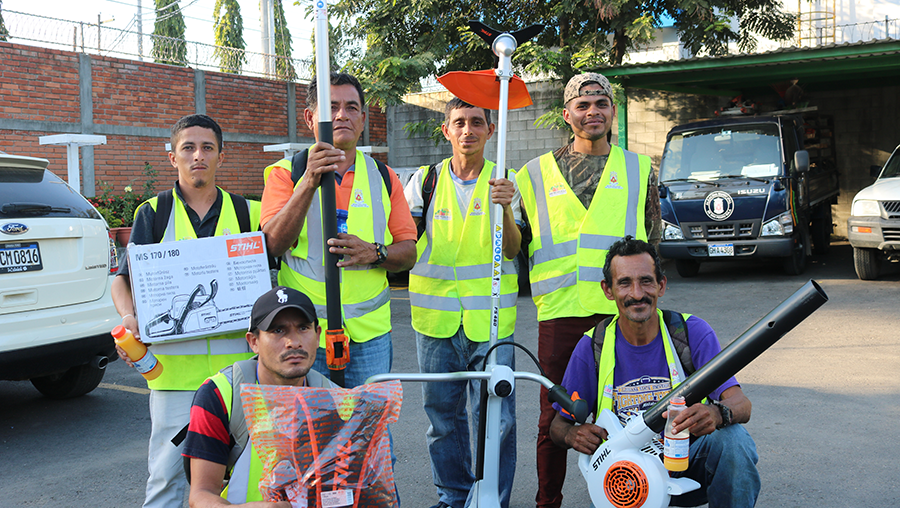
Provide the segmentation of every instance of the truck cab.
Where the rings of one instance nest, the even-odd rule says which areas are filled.
[[[875,183],[859,191],[852,201],[851,213],[848,219],[848,238],[853,250],[853,256],[856,273],[861,280],[870,280],[878,278],[882,261],[900,261],[900,146],[898,146],[883,167]]]
[[[663,233],[659,251],[663,257],[674,259],[678,273],[684,277],[696,277],[702,263],[713,261],[738,261],[751,258],[778,258],[788,274],[796,275],[803,272],[814,242],[818,251],[827,249],[832,229],[831,204],[836,200],[839,190],[834,157],[818,157],[811,163],[806,141],[822,134],[797,115],[771,115],[765,116],[720,118],[677,126],[668,133],[659,178]]]

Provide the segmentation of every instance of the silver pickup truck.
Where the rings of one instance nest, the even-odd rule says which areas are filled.
[[[848,225],[848,237],[853,249],[854,266],[858,277],[863,280],[870,280],[878,278],[882,261],[900,261],[900,146],[898,146],[883,167],[875,183],[859,191],[853,200]]]

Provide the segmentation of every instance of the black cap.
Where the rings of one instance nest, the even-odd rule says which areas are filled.
[[[259,297],[252,308],[249,330],[268,330],[272,321],[279,312],[288,308],[295,308],[301,311],[311,323],[318,323],[315,308],[308,296],[294,289],[282,286],[277,286]]]

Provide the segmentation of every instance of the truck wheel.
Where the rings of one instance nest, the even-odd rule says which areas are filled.
[[[833,220],[831,206],[830,204],[820,205],[826,208],[822,217],[813,220],[811,230],[812,242],[814,249],[815,255],[823,255],[827,254],[830,248],[830,239],[833,227]]]
[[[795,238],[795,245],[790,256],[784,259],[783,270],[789,275],[801,275],[805,270],[807,258],[805,240],[809,235],[798,234]]]
[[[81,396],[95,389],[102,380],[105,370],[89,364],[84,364],[70,369],[65,372],[31,379],[33,386],[46,397],[53,399],[65,399]]]
[[[688,259],[675,259],[676,270],[681,277],[686,278],[691,278],[698,275],[700,267],[700,263],[694,260]]]
[[[878,277],[880,269],[880,254],[877,249],[859,248],[853,247],[853,253],[854,267],[859,279],[864,280],[873,280]]]

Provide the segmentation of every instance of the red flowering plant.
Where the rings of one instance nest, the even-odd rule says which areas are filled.
[[[104,218],[110,228],[125,227],[131,227],[134,220],[134,213],[141,203],[156,195],[155,188],[157,172],[149,163],[145,163],[143,170],[144,180],[142,192],[137,194],[130,185],[124,187],[122,193],[118,194],[113,186],[103,181],[99,181],[102,192],[100,196],[88,199],[91,203]]]

